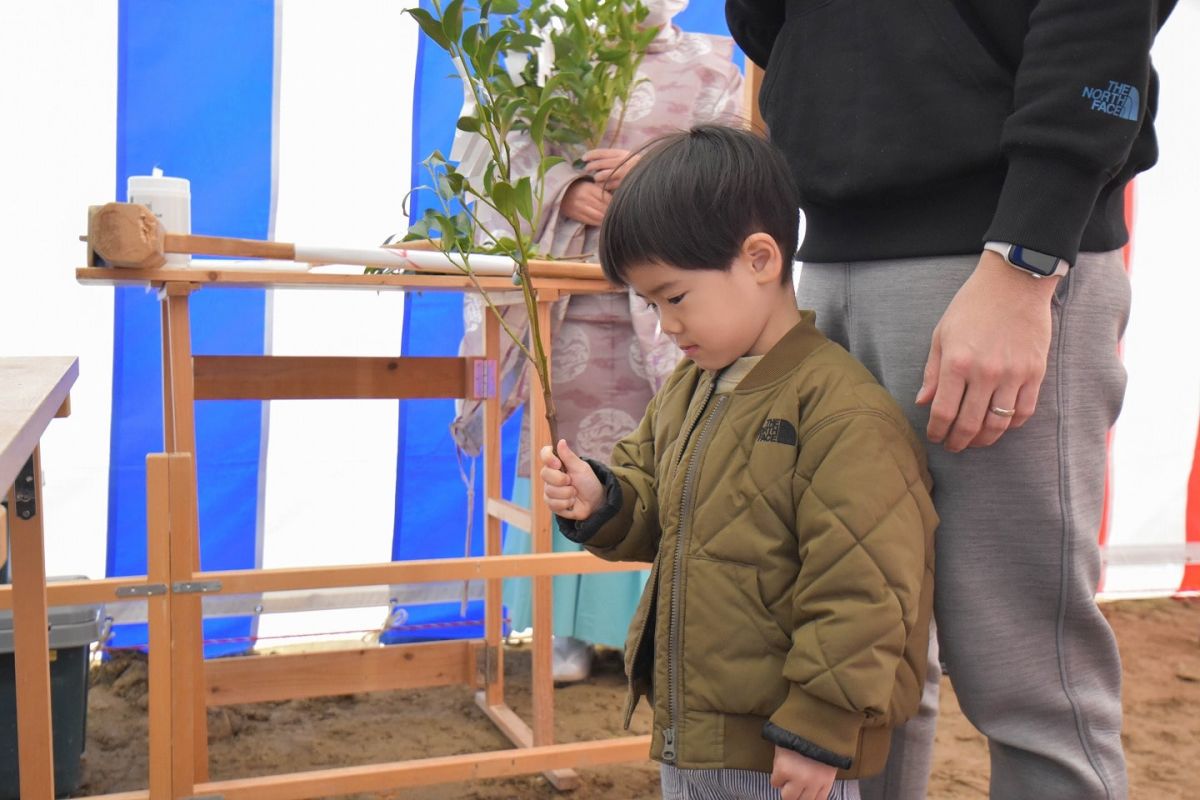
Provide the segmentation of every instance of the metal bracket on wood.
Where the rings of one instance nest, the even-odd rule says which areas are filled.
[[[172,584],[172,591],[177,594],[206,593],[216,593],[222,591],[222,585],[220,581],[216,581],[176,582]]]
[[[20,519],[27,520],[32,519],[37,513],[37,487],[35,483],[33,456],[31,456],[19,473],[13,488],[15,492],[15,513]]]
[[[467,359],[468,367],[468,390],[470,394],[467,399],[480,400],[487,399],[495,396],[497,392],[497,370],[495,361],[489,359],[472,357]]]
[[[125,598],[148,597],[168,594],[166,584],[144,584],[146,585],[121,587],[116,590],[116,596],[119,598]]]

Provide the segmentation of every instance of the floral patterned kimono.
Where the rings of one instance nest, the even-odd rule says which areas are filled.
[[[616,443],[636,428],[651,398],[681,357],[672,340],[660,333],[656,312],[631,292],[570,296],[555,305],[553,316],[552,377],[559,433],[578,454],[607,462]],[[644,56],[640,73],[619,131],[610,130],[601,147],[634,150],[656,137],[706,122],[739,122],[743,76],[732,62],[733,44],[730,38],[682,32],[669,21],[686,3],[679,0],[651,0],[651,24],[666,23]],[[554,577],[554,634],[621,648],[647,575],[643,572]],[[556,257],[584,256],[586,260],[597,261],[598,228],[563,217],[559,206],[569,186],[586,175],[565,162],[547,172],[544,205],[535,238],[540,251]],[[502,331],[500,380],[505,420],[529,397],[530,367]],[[479,454],[482,442],[482,403],[463,401],[452,429],[457,444],[469,455]],[[480,298],[467,294],[464,305],[465,336],[460,351],[465,355],[482,355],[482,323],[486,309]],[[515,630],[530,626],[530,579],[513,579],[505,582],[504,598]],[[526,421],[513,501],[529,504],[528,425]],[[537,151],[529,142],[514,142],[514,174],[532,174],[536,171]],[[504,319],[514,330],[527,335],[528,320],[518,291],[504,305]],[[530,552],[529,533],[509,526],[504,553]],[[554,530],[554,551],[581,549]],[[496,218],[480,215],[484,224],[506,230]]]

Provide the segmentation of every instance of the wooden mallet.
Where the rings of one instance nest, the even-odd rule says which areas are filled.
[[[308,246],[260,240],[168,233],[154,214],[144,205],[115,202],[89,209],[87,241],[89,250],[88,265],[136,269],[157,269],[166,264],[166,254],[179,253],[301,262],[306,265],[343,264],[407,269],[446,274],[461,274],[462,270],[441,251],[422,247],[392,247],[358,248]],[[604,279],[597,265],[553,261],[534,261],[529,264],[533,277],[549,278]],[[515,262],[504,256],[472,255],[469,260],[472,271],[479,275],[512,276]]]

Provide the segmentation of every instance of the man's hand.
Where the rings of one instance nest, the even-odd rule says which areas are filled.
[[[583,155],[583,159],[586,163],[585,171],[592,176],[596,183],[609,192],[615,192],[628,173],[641,158],[641,154],[630,155],[630,151],[622,149],[595,149],[587,152]]]
[[[780,790],[782,800],[827,800],[831,792],[836,773],[835,767],[807,758],[799,753],[776,745],[770,784]]]
[[[567,519],[585,520],[600,508],[604,501],[604,489],[591,467],[571,451],[564,440],[559,440],[558,449],[561,460],[555,456],[552,448],[548,445],[542,448],[540,456],[544,466],[540,473],[544,483],[544,498],[548,507],[559,516]]]
[[[561,213],[568,218],[590,226],[600,226],[612,197],[611,192],[607,191],[592,180],[580,179],[571,184],[564,194],[561,204]]]
[[[1009,266],[1000,255],[987,250],[970,278],[962,285],[935,329],[921,387],[916,399],[917,405],[931,404],[928,438],[951,452],[994,444],[1008,429],[1022,426],[1034,413],[1047,364],[1052,329],[1051,304],[1058,277],[1036,279]],[[993,411],[1013,410],[1012,416]]]

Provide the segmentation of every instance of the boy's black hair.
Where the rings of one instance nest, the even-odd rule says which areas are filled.
[[[783,283],[791,282],[792,263],[797,247],[799,215],[798,191],[783,155],[762,137],[748,131],[719,125],[703,125],[656,139],[643,149],[644,156],[621,184],[607,210],[600,230],[599,257],[606,279],[621,286],[627,284],[627,271],[638,264],[659,263],[683,269],[727,270],[749,234],[762,231],[774,237],[783,257]]]

